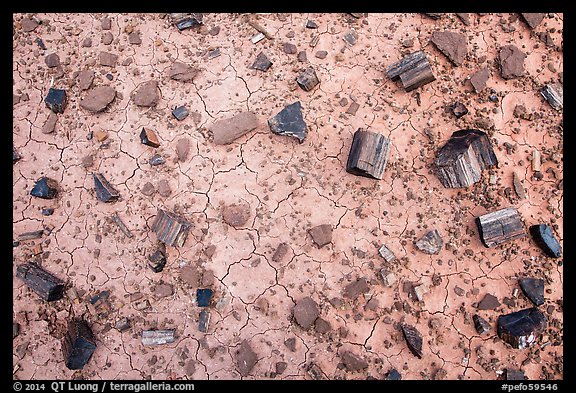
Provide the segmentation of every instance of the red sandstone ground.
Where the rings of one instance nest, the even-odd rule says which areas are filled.
[[[563,114],[552,109],[537,91],[546,83],[563,80],[563,14],[547,14],[534,30],[517,14],[469,14],[469,27],[452,13],[435,20],[423,14],[368,14],[358,18],[343,14],[205,14],[203,27],[179,31],[165,14],[13,14],[13,142],[22,159],[13,164],[13,235],[44,228],[48,230],[40,240],[21,241],[13,250],[14,275],[18,265],[33,258],[77,291],[79,298],[45,303],[18,278],[13,279],[13,318],[21,327],[13,342],[13,376],[18,379],[241,379],[235,353],[245,339],[258,357],[247,379],[311,379],[306,369],[313,361],[328,379],[380,379],[394,367],[407,379],[498,379],[507,368],[522,369],[528,379],[563,379],[563,261],[547,258],[529,236],[488,250],[481,244],[473,218],[509,205],[517,208],[526,226],[547,222],[563,244]],[[500,165],[484,172],[481,182],[464,189],[445,189],[431,170],[436,152],[456,129],[480,128],[489,134]],[[527,276],[545,278],[547,329],[531,349],[517,350],[502,341],[495,333],[497,316],[532,306],[520,290],[516,279]],[[353,134],[359,127],[381,133],[392,140],[393,146],[383,180],[356,177],[344,171]],[[156,237],[150,228],[159,207],[179,212],[194,225],[183,248],[167,247],[168,263],[160,274],[149,269],[145,258],[155,249]],[[61,349],[65,323],[72,317],[85,317],[97,338],[97,350],[82,371],[66,369]],[[385,67],[418,48],[426,51],[437,80],[411,92],[384,77]],[[304,142],[271,133],[266,122],[287,104],[300,100],[309,132]],[[214,145],[209,126],[242,111],[255,112],[261,125],[229,145]],[[112,86],[119,94],[105,111],[94,115],[78,105],[87,93],[79,88],[77,72],[94,70],[93,86]],[[464,32],[468,50],[462,65],[455,66],[430,41],[433,31]],[[511,42],[527,54],[523,77],[506,80],[500,76],[497,49]],[[330,325],[305,331],[291,318],[294,304],[308,295],[319,305],[320,317]],[[50,112],[43,100],[50,86],[66,89],[69,103],[64,113],[58,116],[53,134],[41,132]],[[215,292],[208,333],[198,331],[197,287],[211,287]],[[156,108],[142,108],[131,101],[133,91],[146,81],[157,80],[161,94]],[[106,205],[95,198],[91,172],[101,172],[120,192],[121,200]],[[176,328],[176,342],[156,347],[142,347],[141,331],[153,328]],[[44,175],[57,180],[62,191],[55,201],[29,196],[35,180]],[[422,360],[411,354],[399,328],[401,321],[415,326],[424,336]],[[413,244],[430,229],[437,229],[446,244],[438,255],[426,255]],[[385,243],[399,259],[391,265],[398,281],[391,287],[384,286],[378,272],[385,264],[377,249]],[[166,73],[174,60],[200,68],[192,83],[170,80]],[[305,65],[313,65],[322,83],[309,93],[299,88],[293,80]],[[248,206],[248,222],[234,227],[223,221],[222,208],[233,203]],[[307,230],[322,223],[334,226],[331,244],[316,248]],[[343,297],[344,287],[365,276],[370,290],[353,300]],[[484,66],[492,73],[483,92],[475,93],[468,78]],[[352,372],[341,364],[346,350],[368,361],[367,368]],[[139,143],[141,127],[156,129],[161,145],[156,149]],[[103,290],[110,291],[109,312],[93,309],[88,300]],[[474,329],[471,316],[477,312],[490,322],[493,331],[481,336]],[[489,292],[502,303],[496,310],[476,310],[475,305]],[[274,64],[266,73],[249,68],[262,50]],[[429,289],[421,302],[408,296],[406,283],[423,284]],[[458,120],[445,109],[455,101],[463,102],[470,112]],[[285,41],[307,52],[306,64],[282,50]],[[535,177],[530,162],[534,148],[542,153],[542,178]],[[255,20],[272,36],[254,44],[250,39],[258,32],[247,20]],[[116,212],[135,235],[128,239],[109,218]],[[170,114],[174,106],[186,104],[191,115],[180,123]],[[175,151],[181,138],[188,138],[191,152],[180,162]],[[119,55],[115,67],[99,65],[100,51]],[[513,172],[518,175],[528,196],[517,199],[512,186]],[[120,334],[113,326],[124,315],[132,321],[131,329]],[[44,57],[57,52],[61,66],[48,69]],[[356,45],[348,45],[342,38],[352,29],[359,34]],[[288,245],[284,258],[271,259],[280,243]],[[167,162],[153,167],[147,161],[158,152]],[[345,113],[352,102],[360,104],[355,115]],[[129,43],[128,35],[138,33],[142,43]],[[207,52],[220,47],[221,56],[210,59]],[[110,30],[101,29],[104,16],[112,21]],[[145,298],[151,307],[139,311],[137,304]],[[54,207],[51,217],[40,214],[43,207]],[[307,20],[316,21],[318,29],[305,28]],[[323,49],[329,53],[323,60],[314,55]],[[526,108],[521,118],[515,110],[520,104]],[[94,157],[91,165],[82,165],[87,155]],[[41,22],[31,32],[29,19]],[[36,37],[43,40],[47,50],[40,49]],[[293,351],[284,342],[294,337]]]

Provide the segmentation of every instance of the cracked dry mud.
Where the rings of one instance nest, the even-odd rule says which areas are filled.
[[[311,379],[383,379],[395,368],[404,379],[501,379],[505,369],[521,369],[528,379],[563,379],[563,260],[548,258],[528,236],[488,249],[482,245],[474,218],[510,206],[517,208],[525,226],[547,223],[563,245],[563,112],[554,110],[537,92],[545,83],[563,82],[563,14],[547,14],[533,30],[519,14],[442,14],[437,20],[422,14],[281,14],[205,14],[202,26],[179,31],[165,14],[13,14],[13,141],[18,160],[13,163],[13,237],[44,228],[42,237],[14,242],[13,317],[14,321],[13,374],[16,379]],[[433,172],[434,155],[455,130],[477,128],[488,134],[500,164],[483,172],[481,180],[467,188],[445,189]],[[517,281],[526,276],[545,280],[545,303],[539,307],[549,320],[546,328],[529,349],[514,349],[495,334],[498,316],[531,307]],[[345,172],[352,135],[360,128],[383,134],[392,144],[382,181]],[[184,247],[166,246],[166,266],[157,274],[147,265],[158,244],[151,227],[159,208],[180,214],[192,225]],[[84,316],[95,334],[97,349],[83,370],[67,370],[60,346],[67,321]],[[384,75],[387,67],[415,50],[424,50],[437,79],[409,93]],[[17,266],[29,260],[38,260],[45,269],[68,283],[65,298],[47,304],[15,276]],[[300,100],[308,132],[304,141],[272,133],[266,122],[286,106]],[[256,113],[259,125],[228,145],[215,145],[209,126],[245,111]],[[467,40],[467,53],[457,67],[429,41],[434,31],[459,31]],[[523,76],[503,80],[498,63],[499,49],[511,43],[525,53]],[[67,90],[68,103],[49,134],[42,131],[51,113],[43,101],[50,86]],[[80,106],[83,98],[100,85],[114,88],[117,96],[99,112],[91,113]],[[318,305],[319,319],[306,331],[292,317],[294,305],[308,296]],[[214,290],[207,333],[199,332],[196,289],[207,288]],[[96,198],[92,173],[101,173],[120,194],[120,199],[105,204]],[[29,194],[35,182],[44,175],[59,182],[57,199],[38,199]],[[174,342],[145,348],[141,343],[142,330],[176,329]],[[435,228],[445,243],[436,255],[421,253],[414,242]],[[423,339],[421,360],[411,353],[401,331],[403,323],[418,329]],[[311,64],[321,83],[308,93],[296,85],[296,76]],[[321,224],[333,227],[331,242],[319,249],[308,231]],[[177,61],[198,69],[189,81],[170,79],[170,68]],[[221,214],[228,205],[244,206],[241,225],[228,225]],[[153,80],[159,88],[140,107],[133,100],[136,89]],[[140,143],[139,133],[144,126],[155,131],[161,144],[157,149]],[[486,86],[477,93],[468,78],[485,67],[490,71]],[[273,64],[266,72],[250,68],[261,51]],[[501,303],[495,310],[476,307],[488,293]],[[476,313],[492,327],[480,336],[473,327]],[[171,110],[184,104],[191,115],[178,122]],[[450,111],[457,100],[470,111],[458,119]],[[237,353],[251,349],[249,366],[239,366]],[[366,287],[349,298],[344,289],[359,281]],[[388,262],[377,253],[383,244],[397,257]],[[540,171],[535,173],[531,162],[535,149],[540,152]],[[44,58],[54,52],[60,63],[49,69]],[[264,29],[267,37],[254,44],[251,40],[258,32],[254,26]],[[383,267],[397,278],[384,284],[380,272]],[[122,332],[114,327],[126,316],[131,326]],[[129,237],[112,218],[116,214],[133,237]],[[110,293],[93,304],[89,300],[103,291]],[[308,19],[317,23],[318,29],[306,29]],[[284,43],[294,44],[296,51],[285,52]],[[516,196],[519,181],[525,196]],[[357,40],[343,40],[352,31]]]

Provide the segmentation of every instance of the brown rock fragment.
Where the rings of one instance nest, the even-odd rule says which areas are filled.
[[[154,80],[150,80],[141,84],[134,92],[132,96],[132,100],[137,106],[148,107],[156,106],[160,98],[160,91],[158,87],[158,82]]]
[[[81,100],[80,105],[83,109],[87,110],[93,113],[98,113],[104,111],[111,102],[113,102],[116,96],[116,91],[112,87],[106,86],[100,86],[93,89]]]
[[[33,31],[38,27],[38,23],[36,21],[26,18],[25,18],[21,20],[21,27],[23,32],[29,32]]]
[[[498,308],[501,304],[498,300],[494,295],[487,293],[482,300],[478,303],[477,308],[481,310],[490,310]]]
[[[58,67],[60,64],[60,59],[57,53],[51,53],[45,57],[45,61],[46,65],[50,68]]]
[[[78,85],[81,90],[86,90],[91,87],[92,84],[94,79],[95,75],[94,71],[90,70],[84,70],[78,73]]]
[[[152,196],[156,191],[152,183],[151,182],[147,182],[142,186],[141,190],[142,194],[146,195],[147,196]]]
[[[320,317],[318,317],[315,322],[315,331],[320,334],[324,334],[330,331],[332,328],[330,323],[324,319]]]
[[[523,187],[519,177],[515,171],[513,174],[513,183],[514,189],[519,199],[525,199],[526,197],[525,191]]]
[[[521,13],[522,16],[529,26],[532,29],[536,28],[541,22],[544,18],[545,17],[545,13]]]
[[[353,300],[357,298],[361,294],[367,293],[369,290],[369,286],[366,278],[362,277],[351,283],[346,286],[343,293],[343,296],[349,298]]]
[[[280,262],[287,254],[290,249],[290,247],[285,243],[280,243],[277,248],[272,257],[272,261],[276,262]]]
[[[245,225],[248,221],[251,213],[250,210],[250,206],[245,203],[240,204],[234,204],[225,206],[222,211],[222,215],[224,222],[231,226],[236,227],[241,227]]]
[[[184,137],[178,140],[176,147],[176,152],[179,162],[183,162],[187,160],[190,149],[190,141],[188,138]]]
[[[414,327],[406,324],[402,324],[401,326],[404,337],[411,352],[416,356],[421,359],[422,357],[422,345],[423,341],[422,336],[418,330]]]
[[[41,131],[44,134],[49,134],[54,132],[58,116],[57,114],[51,111],[50,112],[47,119],[42,128]]]
[[[292,338],[289,338],[284,341],[284,345],[292,352],[296,352],[296,341],[295,337],[290,337]]]
[[[328,244],[332,241],[332,233],[333,229],[330,224],[323,224],[312,228],[308,230],[308,231],[317,247],[320,248]]]
[[[368,362],[364,359],[350,351],[343,351],[340,355],[345,366],[348,371],[358,371],[364,369],[368,367]]]
[[[258,360],[256,353],[252,349],[249,343],[244,339],[236,353],[236,360],[241,376],[248,376],[251,371]]]
[[[107,17],[103,17],[100,21],[102,30],[110,30],[112,21],[111,18]]]
[[[230,118],[219,120],[212,124],[209,128],[213,135],[214,143],[218,145],[222,145],[229,144],[243,135],[258,127],[258,118],[253,112],[242,112]]]
[[[195,76],[199,73],[200,70],[186,64],[179,62],[174,62],[168,71],[168,77],[171,79],[184,82],[188,82],[193,80]]]
[[[162,197],[168,197],[171,195],[172,191],[168,181],[165,179],[163,179],[158,182],[157,186],[158,192]]]
[[[471,76],[470,81],[476,92],[477,93],[481,92],[486,86],[486,82],[487,82],[490,76],[490,73],[487,67],[484,68],[478,71]]]
[[[112,67],[115,67],[118,59],[118,55],[107,52],[102,51],[99,55],[99,61],[100,65]]]
[[[508,45],[501,47],[498,53],[502,79],[512,79],[520,77],[524,75],[524,61],[527,55],[514,45]]]
[[[300,325],[304,330],[308,330],[315,322],[319,315],[319,311],[318,306],[314,300],[313,301],[310,297],[306,297],[297,302],[293,309],[293,315],[298,325]]]
[[[462,64],[466,58],[467,50],[467,43],[466,36],[460,33],[447,31],[443,32],[439,32],[437,31],[432,34],[431,42],[443,53],[444,53],[453,64],[457,66]]]
[[[456,13],[456,14],[465,25],[468,26],[470,25],[470,17],[468,13]]]

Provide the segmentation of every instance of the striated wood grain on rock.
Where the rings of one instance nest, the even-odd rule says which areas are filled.
[[[485,214],[476,218],[476,222],[479,230],[482,243],[488,248],[516,239],[521,238],[526,236],[524,226],[519,214],[515,208],[511,207]]]
[[[382,179],[391,145],[390,140],[380,134],[368,131],[359,128],[354,135],[347,162],[346,171],[356,175],[378,179]]]

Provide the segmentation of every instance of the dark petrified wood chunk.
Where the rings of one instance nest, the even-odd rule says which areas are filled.
[[[150,330],[142,331],[141,341],[143,345],[148,346],[156,345],[160,345],[175,342],[175,329],[160,329],[158,330]]]
[[[254,62],[251,66],[251,68],[262,71],[267,71],[271,66],[273,64],[263,52],[260,52],[257,56]]]
[[[48,93],[44,100],[46,105],[50,109],[55,113],[63,113],[66,107],[67,103],[67,95],[65,90],[53,88],[50,88]]]
[[[308,67],[302,71],[296,79],[296,81],[301,88],[306,91],[311,91],[314,87],[320,83],[319,79],[315,71],[312,67]]]
[[[213,294],[213,290],[207,288],[205,289],[197,289],[196,293],[197,297],[197,305],[200,307],[209,307]]]
[[[188,235],[191,225],[182,217],[174,213],[172,213],[159,208],[155,220],[150,228],[156,233],[158,240],[167,245],[179,247],[182,247]]]
[[[35,184],[30,193],[32,196],[44,199],[53,199],[57,197],[58,191],[58,183],[53,179],[44,176],[37,180]]]
[[[464,104],[460,102],[457,102],[453,104],[451,108],[452,112],[456,117],[457,118],[459,118],[467,114],[468,113],[468,109],[467,108]]]
[[[384,171],[386,167],[388,156],[391,146],[390,140],[378,133],[364,130],[360,128],[354,134],[346,166],[346,171],[356,175],[378,179],[382,179]]]
[[[443,186],[447,188],[456,188],[467,187],[480,180],[482,170],[497,165],[498,163],[487,134],[482,131],[473,129],[465,129],[454,132],[444,146],[439,149],[435,162],[435,172]]]
[[[14,146],[13,147],[13,163],[14,163],[21,159],[22,158],[16,150]]]
[[[323,224],[312,228],[308,230],[308,231],[317,247],[320,248],[328,244],[332,241],[332,235],[333,229],[330,224]]]
[[[210,314],[209,309],[205,308],[203,308],[199,315],[199,331],[205,333],[209,332],[208,331],[209,326]]]
[[[318,306],[314,300],[309,297],[305,297],[296,303],[293,309],[293,315],[297,323],[305,330],[306,330],[313,326],[315,321],[319,315],[319,311]]]
[[[385,245],[382,245],[379,249],[378,251],[381,257],[385,259],[388,262],[390,262],[396,259],[396,257],[394,253]]]
[[[301,103],[298,101],[287,106],[283,109],[275,116],[267,121],[272,132],[281,135],[291,136],[297,138],[301,144],[306,137],[307,129],[307,125],[304,121],[302,113]]]
[[[527,23],[531,29],[533,29],[539,25],[544,18],[545,17],[545,13],[521,13],[522,16]]]
[[[544,97],[551,107],[558,111],[563,108],[563,86],[558,83],[546,84],[540,91],[540,94]]]
[[[129,319],[126,317],[122,317],[122,318],[118,320],[115,324],[115,327],[118,331],[123,332],[127,330],[131,327],[131,323]]]
[[[536,307],[522,310],[505,315],[499,316],[497,329],[499,337],[513,347],[519,349],[523,349],[528,347],[534,343],[541,332],[545,330],[547,323],[546,316],[540,311]]]
[[[156,134],[153,130],[149,129],[150,128],[143,127],[141,132],[140,135],[141,143],[152,147],[157,148],[161,145]]]
[[[521,370],[510,369],[506,369],[505,372],[505,379],[508,380],[524,380],[525,378],[524,372]]]
[[[438,254],[442,248],[443,244],[443,241],[436,229],[428,232],[418,240],[415,244],[416,247],[423,252],[430,255]]]
[[[180,106],[173,109],[172,114],[176,119],[180,121],[186,118],[189,114],[188,110],[187,110],[186,106]]]
[[[152,254],[148,256],[148,265],[153,271],[157,273],[162,271],[166,264],[167,260],[165,253],[165,246],[161,243],[159,248],[152,253]]]
[[[544,252],[548,256],[554,258],[560,258],[562,251],[560,244],[554,235],[551,228],[546,224],[539,224],[531,226],[529,230],[532,237],[537,244]]]
[[[24,281],[26,285],[40,296],[44,301],[54,301],[62,298],[65,284],[64,282],[47,271],[40,266],[33,262],[28,262],[18,266],[16,272],[16,276]]]
[[[406,91],[408,92],[435,80],[431,67],[425,54],[423,51],[416,51],[391,65],[387,68],[386,73],[387,77],[392,80],[400,79],[401,80]]]
[[[393,368],[386,373],[385,380],[401,380],[402,378],[400,373],[394,368]]]
[[[82,369],[87,363],[96,349],[96,343],[95,338],[89,326],[85,320],[75,319],[68,323],[68,329],[62,341],[62,347],[67,369],[74,370]]]
[[[521,289],[528,299],[537,306],[544,304],[544,280],[535,278],[521,278],[519,282]]]
[[[489,332],[491,329],[489,323],[483,318],[480,315],[476,314],[472,317],[474,324],[475,330],[476,330],[478,334],[483,334]]]
[[[93,173],[93,177],[95,185],[95,190],[97,198],[101,201],[105,202],[109,202],[114,201],[118,199],[120,195],[118,191],[114,188],[112,186],[108,181],[102,174],[98,173]]]
[[[305,369],[312,379],[317,380],[323,380],[327,379],[324,373],[320,367],[315,363],[314,362],[310,362],[309,364],[305,366]]]
[[[177,28],[181,31],[190,28],[199,26],[203,24],[203,14],[199,13],[171,13],[170,16],[172,21]]]
[[[402,324],[402,329],[404,337],[411,352],[416,356],[421,359],[422,357],[422,346],[423,340],[422,336],[418,330],[414,327],[406,324]]]
[[[482,243],[488,248],[519,238],[525,237],[526,235],[522,221],[516,209],[509,207],[477,217],[476,223],[479,230]]]

